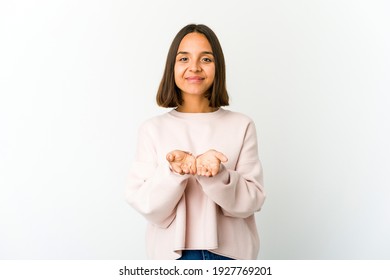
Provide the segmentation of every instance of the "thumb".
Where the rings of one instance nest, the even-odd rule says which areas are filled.
[[[228,161],[228,159],[225,155],[220,152],[217,152],[215,156],[222,162],[224,162],[224,163]]]
[[[169,153],[168,153],[166,157],[166,159],[170,162],[174,161],[175,156],[173,154]]]

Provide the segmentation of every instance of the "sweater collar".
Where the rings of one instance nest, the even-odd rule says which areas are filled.
[[[209,120],[220,117],[222,115],[226,112],[223,108],[219,108],[219,109],[213,112],[203,113],[191,113],[179,112],[174,109],[167,113],[170,115],[174,117],[182,119],[195,120]]]

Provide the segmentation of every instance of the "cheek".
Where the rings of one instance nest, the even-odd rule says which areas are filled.
[[[184,67],[176,66],[174,68],[174,75],[175,79],[178,78],[180,78],[181,77],[183,73],[183,69],[182,68]]]
[[[209,73],[208,76],[212,79],[210,80],[214,80],[215,76],[215,67],[213,67],[209,69]]]
[[[179,79],[179,71],[175,65],[174,70],[174,77],[176,84],[177,82],[178,77]]]

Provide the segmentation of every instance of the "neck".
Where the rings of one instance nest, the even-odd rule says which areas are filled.
[[[216,111],[219,108],[214,108],[209,106],[209,101],[206,97],[199,98],[199,96],[183,96],[183,103],[177,107],[177,111],[179,112],[190,113],[207,113]]]

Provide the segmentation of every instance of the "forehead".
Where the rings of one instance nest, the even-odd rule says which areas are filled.
[[[205,35],[204,35],[200,33],[197,33],[193,32],[195,33],[190,33],[183,37],[183,38],[179,45],[178,51],[184,51],[189,52],[194,51],[192,52],[200,51],[202,52],[207,51],[211,52],[212,50],[211,46]]]

